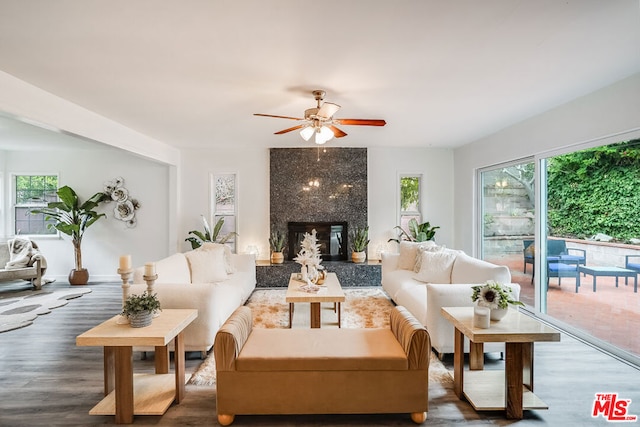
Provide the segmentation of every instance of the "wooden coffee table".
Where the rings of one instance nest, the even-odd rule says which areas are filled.
[[[116,424],[131,424],[135,415],[162,415],[175,399],[177,404],[184,398],[185,388],[185,361],[183,331],[197,316],[197,309],[165,309],[160,312],[158,317],[154,318],[151,325],[143,328],[133,328],[127,324],[119,324],[120,314],[78,336],[75,343],[79,346],[104,346],[104,390],[105,398],[90,411],[90,415],[115,415]],[[133,374],[133,359],[132,354],[134,346],[155,346],[155,374]],[[174,341],[175,347],[174,365],[175,375],[169,374],[170,361],[168,344]]]
[[[455,329],[454,356],[454,391],[459,398],[465,397],[476,410],[505,410],[507,419],[522,419],[524,409],[548,409],[547,405],[533,393],[533,369],[534,341],[560,341],[560,332],[531,317],[511,308],[501,321],[492,321],[489,329],[474,328],[473,323],[473,307],[442,307],[441,312],[442,316],[453,324]],[[505,370],[484,370],[484,355],[483,346],[484,342],[505,342]],[[470,340],[469,363],[470,371],[464,372],[464,336]]]
[[[295,279],[296,275],[294,272],[290,278],[285,299],[289,306],[289,328],[291,328],[295,303],[310,303],[310,324],[311,328],[321,328],[321,303],[332,302],[337,310],[338,322],[338,327],[341,327],[341,303],[345,301],[345,295],[340,285],[340,283],[335,273],[328,273],[320,290],[316,293],[312,293],[299,290],[301,286],[305,285],[305,282]]]

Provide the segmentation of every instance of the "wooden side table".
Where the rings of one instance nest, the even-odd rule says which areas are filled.
[[[174,400],[178,403],[184,398],[185,388],[185,360],[183,331],[197,316],[197,309],[167,309],[160,312],[159,316],[155,318],[150,326],[134,329],[130,325],[117,323],[122,316],[118,315],[76,337],[76,346],[104,346],[104,390],[105,398],[89,411],[90,415],[115,415],[116,424],[131,424],[135,415],[163,415]],[[155,346],[155,374],[133,374],[133,350],[134,346]],[[168,346],[173,340],[175,348],[174,365],[174,375],[169,374],[170,359]]]
[[[560,333],[534,318],[523,314],[512,308],[501,321],[492,321],[489,329],[474,328],[473,323],[473,307],[442,307],[441,312],[442,316],[453,324],[455,330],[454,353],[454,390],[459,399],[465,397],[477,411],[484,410],[505,410],[507,419],[522,419],[524,409],[548,409],[547,405],[533,393],[533,375],[534,341],[560,341]],[[484,342],[505,342],[505,370],[483,370]],[[464,336],[470,340],[469,371],[464,371]]]

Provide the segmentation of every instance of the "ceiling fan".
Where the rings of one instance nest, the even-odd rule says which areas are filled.
[[[300,134],[305,141],[309,141],[313,135],[315,144],[323,144],[334,137],[339,138],[346,136],[347,134],[335,125],[353,125],[376,126],[383,126],[386,124],[385,120],[377,119],[337,119],[332,117],[341,107],[336,104],[328,102],[323,102],[325,91],[321,90],[311,91],[317,102],[317,107],[306,109],[304,114],[304,118],[300,118],[285,116],[254,113],[255,116],[282,118],[299,121],[304,121],[304,123],[273,133],[278,135],[301,129]]]

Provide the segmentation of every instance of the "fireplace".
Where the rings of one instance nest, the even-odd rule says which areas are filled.
[[[322,260],[329,261],[347,260],[347,249],[348,227],[347,222],[288,222],[288,259],[293,260],[300,251],[302,241],[305,233],[311,234],[312,230],[316,229],[316,235],[320,249]]]

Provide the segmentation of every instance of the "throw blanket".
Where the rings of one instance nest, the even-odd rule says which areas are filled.
[[[41,269],[43,273],[46,268],[46,259],[42,256],[36,243],[24,238],[16,238],[8,241],[10,260],[5,264],[5,269],[14,269],[30,267],[36,263],[37,259],[41,259]]]

